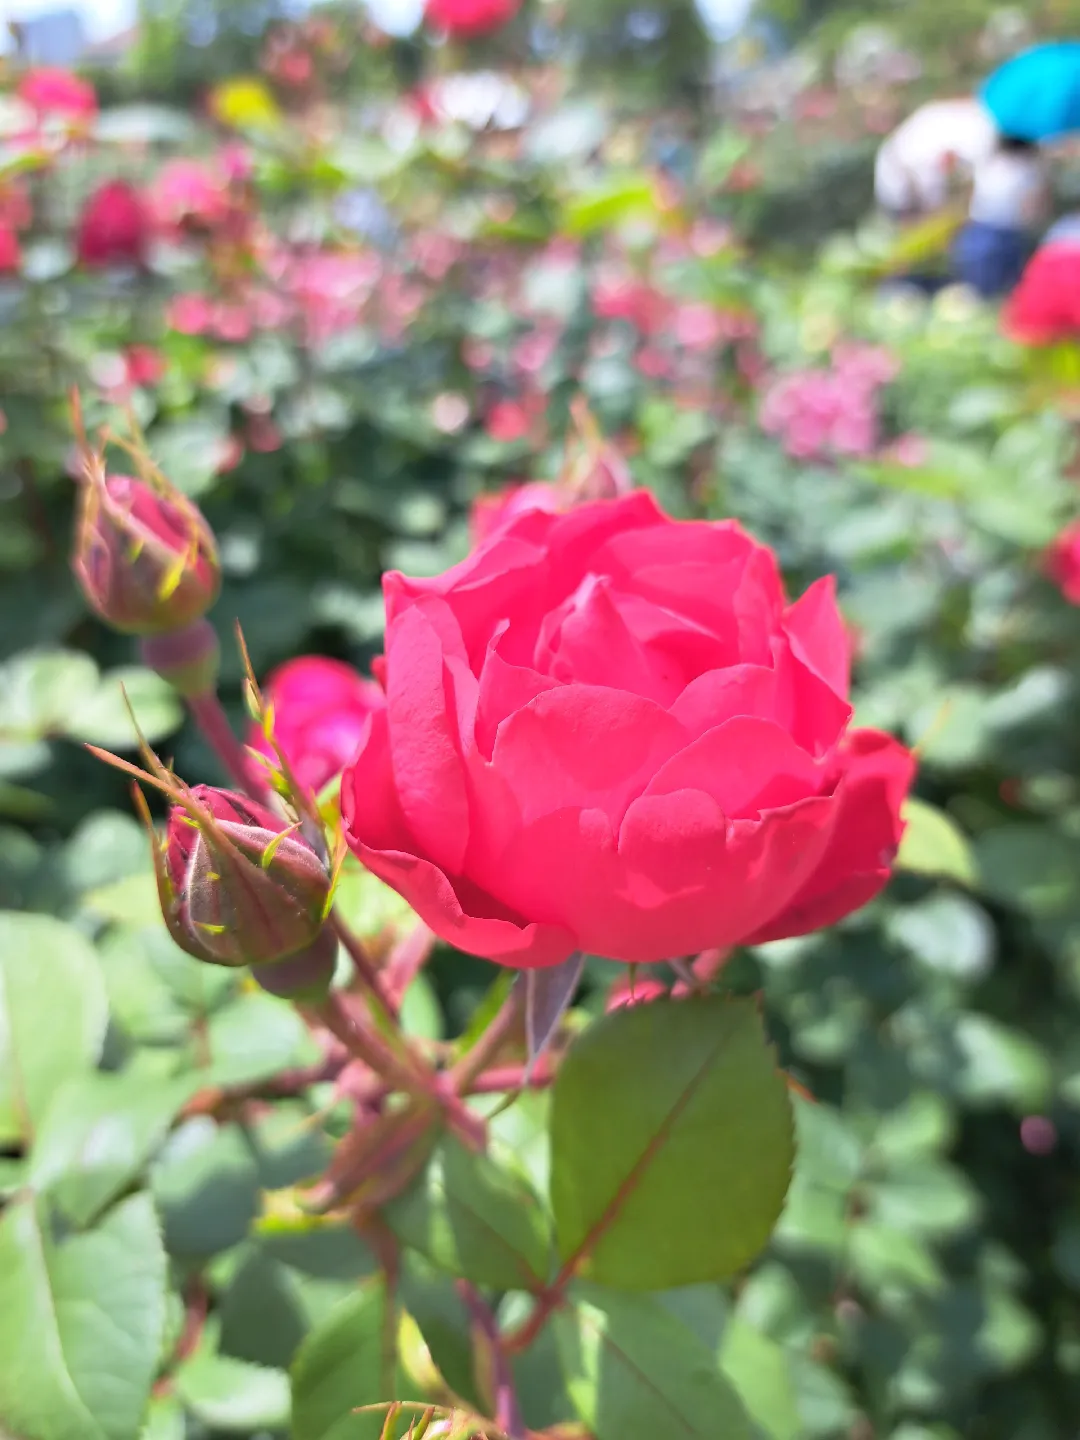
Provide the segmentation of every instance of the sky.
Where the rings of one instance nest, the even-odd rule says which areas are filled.
[[[73,8],[81,15],[85,29],[92,41],[105,40],[133,25],[136,12],[136,0],[0,0],[0,14],[5,35],[8,20],[28,18],[61,8]],[[365,0],[375,19],[390,33],[409,33],[419,22],[425,0]],[[751,0],[697,0],[710,29],[719,35],[732,32],[748,11]]]

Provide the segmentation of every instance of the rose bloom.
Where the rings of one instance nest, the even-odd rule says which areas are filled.
[[[1023,343],[1039,345],[1080,336],[1080,243],[1063,241],[1041,246],[1029,262],[1017,287],[1002,310],[1002,325],[1007,334]]]
[[[873,730],[849,730],[848,642],[828,579],[788,605],[774,556],[731,522],[687,522],[666,518],[647,491],[555,515],[533,509],[504,525],[466,560],[434,580],[386,575],[385,709],[374,712],[356,759],[342,777],[342,811],[347,841],[364,865],[400,892],[439,936],[464,950],[516,968],[553,966],[578,949],[627,962],[655,962],[703,950],[798,935],[832,923],[865,903],[885,885],[901,834],[900,807],[913,775],[913,757],[897,740]]]
[[[521,0],[426,0],[425,19],[431,27],[444,31],[453,38],[467,38],[479,36],[501,27],[515,16]]]
[[[1080,605],[1080,522],[1074,522],[1059,534],[1046,551],[1044,557],[1044,568],[1048,576],[1057,586],[1063,595],[1071,604]]]
[[[103,184],[90,195],[78,220],[75,239],[76,252],[80,263],[87,268],[98,268],[118,264],[138,265],[144,262],[151,229],[149,214],[138,192],[124,181],[114,180]]]
[[[157,222],[165,231],[180,234],[188,225],[211,231],[222,224],[229,215],[229,199],[222,178],[208,166],[196,160],[178,158],[166,162],[154,180],[150,190],[150,202]]]
[[[86,121],[94,117],[98,109],[96,93],[92,85],[71,72],[61,68],[41,67],[30,71],[20,80],[16,94],[37,113],[39,118],[59,117],[72,121]]]
[[[274,736],[299,783],[310,791],[319,791],[356,755],[368,716],[383,708],[385,701],[380,687],[341,661],[309,655],[288,662],[272,673],[263,689],[266,700],[273,707]],[[260,726],[254,726],[247,740],[250,746],[261,753],[272,757],[273,751]]]
[[[473,501],[470,511],[469,522],[470,537],[474,546],[481,544],[503,525],[520,515],[536,510],[554,513],[568,507],[557,486],[549,482],[536,481],[504,487],[501,491],[478,495]]]

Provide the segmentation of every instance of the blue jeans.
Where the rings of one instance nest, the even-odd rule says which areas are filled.
[[[951,255],[952,268],[956,279],[968,285],[986,298],[1000,296],[1012,290],[1018,282],[1028,257],[1029,244],[1026,232],[1019,229],[991,225],[976,221],[968,221],[958,234],[953,244]]]

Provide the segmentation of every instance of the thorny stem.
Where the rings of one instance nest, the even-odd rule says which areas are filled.
[[[198,728],[232,780],[256,800],[266,801],[268,788],[261,770],[249,755],[246,748],[236,737],[215,690],[209,689],[201,695],[188,699],[188,706]]]
[[[475,1082],[513,1036],[520,1022],[521,1012],[521,992],[516,982],[493,1020],[478,1038],[476,1042],[448,1073],[448,1080],[456,1095],[469,1093]]]
[[[474,1324],[482,1333],[489,1347],[492,1360],[493,1397],[495,1412],[493,1418],[507,1440],[527,1440],[528,1432],[521,1411],[510,1365],[496,1321],[489,1307],[472,1285],[467,1281],[459,1280],[456,1286]]]

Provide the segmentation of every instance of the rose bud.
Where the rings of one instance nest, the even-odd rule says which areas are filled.
[[[229,967],[270,965],[298,957],[322,940],[332,885],[324,860],[299,832],[265,807],[239,794],[202,785],[180,793],[180,800],[171,808],[165,834],[155,847],[155,866],[160,900],[167,927],[179,946],[198,960]]]
[[[212,532],[196,506],[162,478],[154,481],[126,476],[107,476],[99,457],[84,457],[84,475],[78,509],[72,565],[76,577],[91,608],[112,627],[126,633],[146,636],[178,631],[200,619],[216,600],[220,584],[218,557]]]

